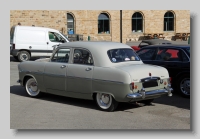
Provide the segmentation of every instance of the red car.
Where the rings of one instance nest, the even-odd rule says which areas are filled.
[[[140,50],[141,48],[149,45],[164,44],[171,44],[171,42],[167,40],[159,39],[151,39],[147,40],[142,40],[142,42],[137,46],[132,46],[130,47],[136,51]]]

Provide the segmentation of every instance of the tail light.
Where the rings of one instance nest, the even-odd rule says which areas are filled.
[[[130,85],[130,89],[133,90],[134,88],[134,83],[133,81]]]
[[[12,49],[15,49],[15,44],[13,44],[12,47]]]
[[[137,89],[138,87],[138,86],[134,84],[134,83],[133,81],[130,85],[131,90]]]

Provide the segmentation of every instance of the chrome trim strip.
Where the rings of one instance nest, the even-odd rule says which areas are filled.
[[[44,76],[48,76],[59,77],[67,77],[64,75],[60,75],[48,73],[44,73]]]
[[[98,81],[109,82],[121,84],[125,84],[125,83],[117,81],[105,80],[97,79],[93,79],[94,81]]]
[[[81,79],[92,80],[92,78],[87,78],[81,77],[71,76],[67,76],[67,78],[77,78]]]

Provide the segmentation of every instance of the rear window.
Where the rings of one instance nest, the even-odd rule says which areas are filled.
[[[107,55],[108,53],[108,56],[111,61],[111,62],[116,63],[120,62],[135,61],[140,61],[140,59],[137,55],[132,49],[127,49],[129,48],[125,49],[124,48],[120,49],[114,49],[108,50]]]

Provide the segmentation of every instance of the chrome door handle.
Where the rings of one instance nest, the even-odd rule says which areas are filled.
[[[86,68],[86,71],[88,71],[92,70],[92,68],[88,68],[90,67]]]
[[[65,68],[66,66],[67,65],[62,65],[61,68]]]

